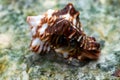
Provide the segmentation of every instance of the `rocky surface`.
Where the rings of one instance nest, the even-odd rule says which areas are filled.
[[[41,1],[29,0],[18,0],[20,1],[14,0],[0,0],[0,80],[119,80],[120,78],[116,75],[120,75],[118,71],[119,71],[120,67],[120,36],[119,37],[120,31],[120,22],[119,24],[120,18],[120,4],[119,6],[120,1],[114,0],[108,0],[110,1],[104,0],[96,0],[98,1],[92,0],[83,0],[85,1],[79,0],[81,1],[75,0],[77,1],[68,0],[64,1],[64,0],[59,1],[57,0],[52,1],[48,0]],[[67,64],[64,60],[60,57],[54,59],[54,53],[51,52],[52,55],[41,56],[35,55],[29,50],[30,37],[29,30],[28,26],[25,20],[28,15],[36,15],[40,13],[42,14],[44,12],[50,8],[53,9],[60,9],[64,7],[68,2],[72,2],[75,6],[80,12],[80,20],[82,24],[84,31],[90,36],[94,36],[101,44],[102,45],[101,50],[101,55],[98,61],[88,63],[87,65],[80,67],[82,66],[75,66]],[[72,63],[77,65],[75,62]]]

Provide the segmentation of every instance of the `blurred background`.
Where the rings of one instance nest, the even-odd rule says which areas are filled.
[[[119,79],[118,75],[120,76],[120,72],[119,75],[115,72],[120,69],[120,0],[0,0],[0,80],[111,80],[109,79],[115,80],[119,80]],[[28,57],[33,53],[29,51],[30,38],[29,27],[26,21],[27,16],[43,14],[45,12],[49,9],[61,9],[69,2],[73,3],[73,4],[78,11],[80,11],[80,20],[82,24],[83,29],[87,35],[92,36],[94,36],[101,45],[101,54],[100,58],[101,59],[96,62],[92,62],[89,64],[83,67],[70,67],[64,64],[60,64],[55,62],[50,62],[44,59],[42,59],[42,65],[34,65],[30,66],[34,58]]]

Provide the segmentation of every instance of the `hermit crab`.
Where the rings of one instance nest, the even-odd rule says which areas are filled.
[[[81,62],[83,61],[87,61],[96,60],[99,58],[100,52],[100,44],[96,42],[95,38],[94,37],[90,37],[86,35],[82,29],[81,23],[79,18],[79,14],[80,14],[74,7],[71,3],[68,3],[63,9],[59,10],[53,10],[51,9],[46,12],[42,15],[34,16],[28,16],[27,19],[28,24],[29,24],[32,37],[32,39],[30,45],[30,50],[37,54],[44,54],[52,50],[57,53],[61,54],[63,57],[63,58],[68,60],[71,61],[74,59],[75,59]]]

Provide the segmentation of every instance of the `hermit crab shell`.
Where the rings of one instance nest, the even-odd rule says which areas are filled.
[[[30,27],[32,38],[30,45],[30,48],[33,52],[38,53],[47,52],[51,50],[54,50],[55,52],[63,54],[63,56],[67,59],[75,58],[79,60],[84,60],[89,59],[94,60],[98,59],[100,51],[99,48],[100,47],[99,43],[97,43],[94,37],[90,37],[86,36],[86,34],[82,31],[81,24],[79,20],[79,12],[75,10],[74,6],[70,3],[69,4],[65,6],[66,7],[60,10],[51,10],[51,9],[47,11],[47,12],[42,15],[34,16],[29,16],[27,17],[27,21],[30,26]]]
[[[32,50],[36,51],[40,45],[40,44],[42,45],[44,44],[44,40],[42,44],[41,41],[42,40],[44,36],[48,35],[48,37],[51,33],[55,32],[56,29],[55,29],[51,31],[47,32],[45,31],[50,29],[50,26],[54,25],[52,24],[58,24],[62,21],[64,20],[63,19],[67,20],[69,20],[69,21],[72,25],[74,27],[78,29],[79,31],[80,27],[79,16],[79,12],[75,10],[75,9],[72,4],[68,4],[64,9],[60,10],[53,10],[51,9],[47,11],[47,12],[42,15],[34,16],[29,16],[27,17],[27,21],[30,26],[32,38],[31,44],[30,46]],[[55,21],[59,18],[64,18],[62,19],[60,20],[55,23]],[[45,38],[48,39],[48,38],[49,37]],[[38,43],[36,44],[33,43]],[[39,50],[38,52],[40,52]],[[39,39],[41,40],[38,40]]]

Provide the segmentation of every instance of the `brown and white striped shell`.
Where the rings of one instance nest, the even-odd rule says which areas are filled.
[[[97,60],[99,57],[100,49],[99,51],[100,45],[100,44],[96,42],[95,38],[94,37],[90,37],[86,36],[86,35],[82,30],[81,24],[79,20],[79,12],[75,10],[74,6],[70,3],[69,3],[61,10],[51,10],[51,9],[47,11],[47,12],[42,15],[34,16],[29,16],[27,17],[27,21],[30,26],[30,27],[32,38],[30,45],[30,49],[34,52],[38,54],[40,54],[44,52],[49,52],[47,51],[53,50],[57,53],[58,53],[62,54],[64,58],[71,60],[74,58],[78,59],[79,61],[90,60]]]

